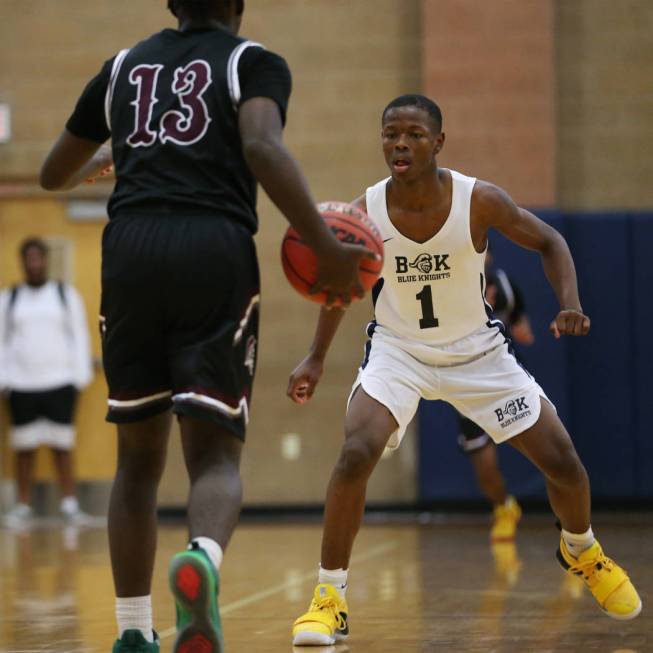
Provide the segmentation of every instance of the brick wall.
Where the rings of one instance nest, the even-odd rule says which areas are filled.
[[[560,205],[565,208],[599,210],[653,208],[653,185],[651,181],[651,154],[653,147],[653,4],[648,0],[557,0],[556,5],[556,42],[558,102],[558,195]]]
[[[419,90],[421,83],[420,0],[257,0],[249,2],[242,33],[287,57],[295,80],[285,140],[302,163],[317,200],[355,198],[387,172],[380,151],[380,112],[388,101],[400,93]],[[259,204],[261,228],[257,241],[262,268],[263,310],[259,365],[250,427],[243,469],[248,502],[321,501],[341,440],[346,397],[361,358],[364,325],[371,311],[368,302],[352,308],[334,343],[325,377],[311,406],[298,408],[284,396],[288,375],[305,354],[311,340],[318,309],[295,294],[284,279],[279,260],[279,246],[285,223],[262,193]],[[14,143],[0,147],[0,175],[7,177],[34,177],[52,140],[59,132],[83,86],[108,56],[172,22],[161,0],[0,0],[0,100],[11,102],[14,112]],[[415,491],[414,463],[409,444],[401,453],[383,462],[371,485],[371,499],[411,498]],[[163,501],[183,503],[185,494],[183,469],[176,442],[162,490]],[[301,435],[302,453],[299,463],[281,457],[281,437],[289,431]],[[109,461],[104,474],[111,473]]]
[[[549,206],[555,204],[555,120],[553,28],[554,17],[552,0],[493,0],[487,3],[476,0],[422,0],[424,44],[423,54],[424,90],[442,107],[447,140],[439,164],[501,185],[521,204],[531,206]]]
[[[653,4],[647,0],[510,0],[423,0],[424,90],[442,105],[448,140],[439,162],[494,182],[506,188],[520,204],[536,207],[554,206],[578,210],[602,210],[646,208],[653,206],[653,186],[650,182],[650,153],[653,149],[653,38]]]

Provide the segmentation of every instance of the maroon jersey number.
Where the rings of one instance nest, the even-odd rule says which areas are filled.
[[[159,101],[156,97],[156,89],[158,78],[162,65],[140,65],[133,69],[129,76],[129,81],[137,87],[137,97],[132,103],[135,107],[135,129],[126,141],[133,147],[149,147],[158,140],[162,143],[171,142],[183,146],[194,144],[203,138],[211,121],[207,105],[203,99],[204,94],[212,83],[210,64],[203,60],[196,60],[176,69],[173,77],[172,92],[177,96],[179,103],[179,110],[170,110],[161,117],[159,132],[153,131],[150,126],[154,105]]]
[[[131,70],[129,77],[129,82],[137,87],[137,97],[132,103],[135,107],[135,129],[127,139],[127,143],[133,147],[149,147],[157,141],[157,133],[151,130],[149,124],[151,120],[154,106],[158,101],[155,96],[156,87],[159,74],[163,66],[158,64],[156,65],[141,65]]]

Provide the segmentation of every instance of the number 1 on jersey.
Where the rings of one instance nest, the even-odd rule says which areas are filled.
[[[416,299],[421,302],[422,313],[422,317],[419,321],[420,329],[434,328],[439,326],[439,322],[434,313],[434,310],[432,294],[432,290],[430,284],[423,287],[421,292],[416,295]]]
[[[151,120],[154,105],[157,101],[155,94],[158,77],[163,65],[147,65],[143,64],[131,70],[128,78],[130,83],[137,87],[137,98],[131,103],[135,108],[135,129],[127,139],[127,143],[133,147],[149,147],[157,141],[157,133],[150,128],[149,124]]]

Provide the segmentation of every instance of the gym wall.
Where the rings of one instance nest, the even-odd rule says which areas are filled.
[[[380,151],[380,115],[385,104],[401,92],[419,90],[421,81],[420,6],[419,0],[309,0],[250,0],[241,33],[286,56],[293,73],[294,85],[285,140],[303,166],[317,200],[353,199],[387,173]],[[120,49],[161,28],[175,24],[165,9],[165,0],[97,0],[91,4],[77,0],[0,0],[0,101],[11,104],[13,115],[13,141],[0,147],[0,194],[0,232],[1,240],[0,285],[7,286],[19,278],[14,248],[26,234],[64,234],[72,240],[76,262],[74,280],[84,295],[94,336],[97,318],[101,221],[85,223],[83,229],[91,238],[81,239],[78,226],[65,217],[70,195],[48,195],[33,188],[36,175],[45,154],[62,127],[86,81],[98,71],[103,61]],[[261,229],[257,239],[263,278],[263,316],[259,364],[244,464],[245,502],[270,504],[320,502],[341,442],[346,398],[362,356],[365,324],[371,314],[368,301],[351,309],[333,346],[326,372],[311,406],[297,407],[284,396],[289,374],[307,352],[319,310],[295,294],[281,273],[279,249],[285,222],[261,192],[259,206]],[[78,469],[82,480],[107,483],[113,473],[115,453],[114,430],[103,422],[106,390],[100,372],[95,383],[82,397],[79,421]],[[402,452],[384,461],[371,486],[370,498],[380,500],[413,500],[416,490],[415,456],[410,441]],[[161,503],[180,506],[186,499],[186,481],[177,437],[172,438],[167,472],[161,488]],[[40,477],[50,478],[49,460],[41,459]],[[98,189],[84,188],[76,194],[97,195]],[[98,194],[104,198],[110,188],[101,184]],[[5,450],[5,473],[9,475],[9,461]],[[94,339],[94,352],[99,356],[99,341]],[[34,45],[26,51],[26,40]]]

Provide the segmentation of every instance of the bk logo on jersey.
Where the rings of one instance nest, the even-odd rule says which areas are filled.
[[[531,412],[528,404],[527,404],[524,396],[518,398],[509,400],[503,407],[495,409],[494,411],[498,421],[501,425],[504,428],[517,421],[531,415]]]
[[[395,256],[397,280],[400,283],[434,281],[442,279],[447,279],[451,277],[451,267],[448,260],[450,256],[449,254],[432,254],[424,252],[415,257],[412,261],[407,256]],[[411,270],[417,272],[412,275]]]
[[[416,269],[420,272],[427,274],[434,270],[438,272],[445,270],[448,271],[451,269],[447,261],[449,254],[436,254],[432,255],[428,253],[420,253],[410,264],[408,258],[403,256],[395,256],[397,274],[403,274],[408,272],[408,268]]]
[[[422,253],[411,263],[409,265],[410,268],[416,268],[420,271],[424,273],[429,273],[433,268],[432,258],[430,254]]]

